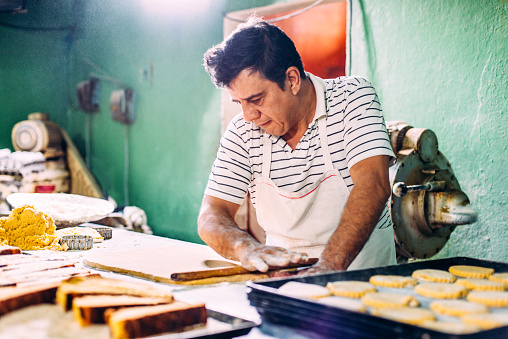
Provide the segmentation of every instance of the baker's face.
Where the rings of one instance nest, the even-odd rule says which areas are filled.
[[[284,92],[275,82],[263,78],[258,72],[252,73],[248,70],[244,70],[231,82],[228,88],[229,93],[233,102],[240,104],[242,107],[244,119],[255,124],[270,134],[278,136],[283,136],[296,125],[297,121],[293,121],[291,112],[295,103],[294,97],[289,79],[286,79],[285,88]]]

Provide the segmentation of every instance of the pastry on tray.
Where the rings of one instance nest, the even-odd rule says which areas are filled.
[[[412,273],[412,277],[419,280],[427,282],[451,283],[452,283],[457,279],[454,275],[446,271],[434,269],[420,269],[416,270]]]
[[[414,287],[418,282],[416,278],[406,276],[390,275],[375,275],[370,277],[369,282],[376,286],[392,288],[405,288]]]
[[[455,275],[460,277],[471,278],[487,278],[494,273],[494,269],[477,266],[465,265],[455,265],[449,267],[449,272]]]
[[[334,295],[337,296],[353,298],[360,298],[366,294],[370,292],[375,292],[377,291],[376,287],[368,282],[360,281],[336,281],[334,282],[328,282],[326,286],[329,291]]]
[[[278,288],[278,292],[282,294],[295,297],[315,299],[330,296],[330,291],[325,287],[320,285],[293,281],[291,281],[286,283]]]
[[[455,316],[461,316],[469,314],[478,314],[489,313],[489,310],[487,306],[481,304],[470,302],[466,300],[438,300],[430,302],[430,309],[436,313],[444,315]]]

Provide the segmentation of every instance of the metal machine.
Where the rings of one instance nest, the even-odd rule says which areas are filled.
[[[397,158],[396,164],[390,168],[390,180],[392,187],[392,194],[390,200],[390,210],[392,221],[394,225],[394,233],[397,251],[398,261],[403,262],[410,258],[430,258],[442,249],[450,237],[456,226],[474,223],[477,219],[477,214],[471,207],[468,197],[461,189],[458,181],[454,174],[450,163],[444,155],[439,151],[437,137],[431,129],[415,128],[405,122],[397,121],[388,121],[387,125],[393,150]]]

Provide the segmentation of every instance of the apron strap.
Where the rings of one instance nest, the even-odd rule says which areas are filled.
[[[325,172],[334,169],[329,150],[327,136],[326,120],[326,116],[325,116],[318,119],[318,123],[321,147],[323,155],[323,158],[325,166]]]
[[[265,178],[269,178],[271,166],[271,162],[272,142],[267,133],[263,133],[262,135],[263,145],[263,153],[262,160],[263,158],[262,169],[262,177]]]

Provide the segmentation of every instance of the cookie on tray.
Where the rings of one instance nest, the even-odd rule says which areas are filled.
[[[478,314],[489,313],[488,307],[482,304],[475,303],[464,300],[437,300],[430,303],[430,309],[436,313],[439,314],[451,316],[461,316],[469,314]]]
[[[467,289],[477,291],[505,291],[506,287],[503,283],[485,279],[473,278],[461,278],[456,281],[456,284],[462,285],[466,287]]]
[[[494,273],[494,269],[477,266],[465,265],[453,265],[455,266],[450,266],[448,270],[452,274],[456,276],[467,278],[487,278]]]
[[[326,287],[333,295],[342,297],[355,298],[360,298],[367,293],[372,292],[377,292],[376,287],[368,282],[362,281],[336,281],[334,282],[328,282]]]
[[[472,324],[480,327],[485,330],[508,325],[508,313],[489,313],[487,314],[480,314],[468,315],[461,317],[461,321],[466,324]]]
[[[419,280],[427,282],[452,283],[457,279],[454,275],[448,272],[443,270],[431,269],[419,269],[421,270],[416,270],[412,273],[412,277]]]
[[[492,307],[508,307],[508,292],[504,291],[473,291],[468,294],[467,299],[472,302],[480,303]]]
[[[317,299],[317,302],[327,305],[337,307],[344,309],[365,313],[366,311],[366,307],[360,300],[356,299],[342,297],[332,296],[328,296],[330,297],[325,297]]]
[[[419,303],[417,299],[411,295],[397,293],[383,292],[377,292],[373,293],[368,293],[364,295],[361,299],[363,303],[367,306],[375,308],[405,307],[418,307]]]
[[[390,275],[375,275],[370,277],[369,282],[376,286],[392,288],[400,288],[413,287],[419,282],[415,278],[406,276]]]
[[[414,288],[415,292],[423,296],[432,298],[441,299],[458,299],[463,297],[467,295],[467,291],[466,287],[459,285],[455,284],[439,283],[435,283],[430,282],[426,283],[421,283]]]
[[[507,287],[508,287],[508,273],[495,273],[488,277],[489,280],[502,283]]]
[[[466,334],[478,332],[482,330],[482,328],[476,325],[472,324],[467,324],[462,322],[452,321],[441,321],[437,320],[439,321],[434,321],[424,322],[421,326],[426,328],[445,333],[452,334]]]
[[[329,290],[325,287],[320,285],[308,283],[304,283],[295,281],[291,281],[286,283],[278,288],[278,292],[282,294],[290,296],[311,299],[315,299],[330,296]]]
[[[420,325],[428,321],[435,321],[435,316],[433,312],[427,309],[422,308],[400,307],[395,308],[384,308],[374,309],[371,311],[372,315],[373,315],[413,325]]]

